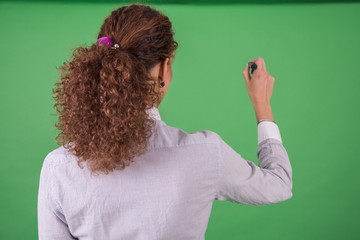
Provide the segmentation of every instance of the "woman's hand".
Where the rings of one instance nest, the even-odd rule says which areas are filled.
[[[250,60],[250,62],[257,63],[257,69],[253,73],[251,78],[250,76],[248,63],[242,73],[244,77],[249,97],[252,101],[256,116],[257,122],[261,119],[269,119],[274,120],[270,103],[270,99],[272,95],[275,78],[273,77],[267,72],[265,64],[264,59],[260,58]]]
[[[265,64],[264,59],[260,58],[256,58],[249,61],[257,64],[257,69],[253,73],[251,78],[250,76],[248,63],[242,73],[244,77],[249,97],[254,105],[259,105],[270,104],[270,99],[272,95],[275,78],[273,77],[267,72]]]

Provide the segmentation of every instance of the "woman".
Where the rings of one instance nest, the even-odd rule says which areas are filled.
[[[61,80],[55,87],[55,108],[59,113],[60,122],[55,125],[61,131],[55,141],[62,146],[52,151],[46,156],[41,170],[38,197],[38,223],[39,239],[203,239],[214,200],[228,201],[250,205],[266,205],[286,200],[292,197],[292,170],[287,153],[282,143],[279,130],[273,119],[270,101],[275,79],[267,72],[263,58],[250,60],[258,66],[250,78],[248,64],[243,71],[247,90],[254,107],[258,124],[258,147],[259,167],[252,162],[244,159],[214,132],[208,130],[187,133],[162,121],[157,107],[166,94],[172,78],[172,64],[178,44],[173,38],[172,24],[165,15],[148,6],[133,4],[116,9],[105,20],[98,35],[98,41],[89,47],[75,49],[72,60],[61,67]]]

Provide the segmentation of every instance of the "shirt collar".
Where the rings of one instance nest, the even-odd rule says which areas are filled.
[[[146,111],[149,116],[149,117],[154,119],[162,121],[161,120],[161,118],[158,108],[157,109],[154,105],[152,108],[148,109],[146,109]]]

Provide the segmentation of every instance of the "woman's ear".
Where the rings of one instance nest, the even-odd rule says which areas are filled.
[[[161,80],[165,79],[166,74],[168,70],[169,65],[170,63],[169,58],[164,58],[166,59],[162,61],[160,65],[159,73],[159,77]]]

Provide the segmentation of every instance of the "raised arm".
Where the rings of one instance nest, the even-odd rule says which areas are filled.
[[[248,63],[243,71],[246,87],[250,98],[253,104],[258,125],[258,150],[257,154],[259,161],[259,167],[251,161],[245,159],[238,153],[231,148],[223,139],[219,138],[219,150],[220,154],[219,165],[219,179],[215,199],[222,201],[228,200],[233,202],[251,205],[265,205],[274,203],[284,201],[292,197],[292,170],[287,152],[282,143],[279,129],[274,120],[270,103],[275,79],[267,72],[264,60],[261,58],[251,60],[251,62],[256,64],[257,68],[254,72],[252,77],[250,77]]]

